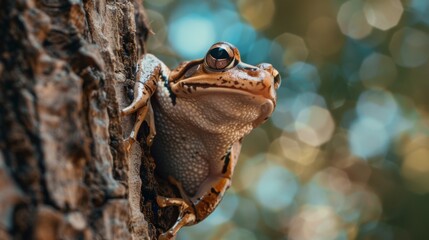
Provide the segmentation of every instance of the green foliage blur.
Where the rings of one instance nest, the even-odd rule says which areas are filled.
[[[214,0],[208,1],[174,0],[146,0],[145,4],[154,35],[149,38],[149,50],[173,68],[181,61],[203,57],[210,45],[218,41],[229,41],[239,48],[243,61],[252,64],[271,62],[282,74],[282,85],[278,93],[278,106],[270,121],[254,131],[246,138],[233,180],[233,187],[228,191],[219,207],[208,219],[197,225],[181,230],[178,239],[291,239],[295,240],[392,239],[429,239],[429,0],[332,0],[328,1],[312,0]]]

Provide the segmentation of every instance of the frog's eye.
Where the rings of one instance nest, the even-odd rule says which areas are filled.
[[[225,69],[230,68],[233,66],[234,62],[234,54],[232,50],[233,49],[222,47],[224,46],[214,46],[213,48],[209,50],[205,58],[205,61],[208,67],[215,70],[221,70]]]

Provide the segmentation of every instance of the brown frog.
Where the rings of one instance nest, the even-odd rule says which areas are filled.
[[[121,111],[124,116],[137,112],[137,118],[133,129],[128,139],[128,149],[136,140],[138,131],[143,121],[147,121],[150,131],[147,141],[151,145],[151,153],[156,162],[156,167],[160,175],[174,183],[180,191],[182,198],[169,198],[158,196],[156,201],[160,207],[175,206],[179,207],[179,216],[175,224],[168,230],[160,235],[159,239],[173,239],[181,227],[195,224],[203,220],[217,207],[225,192],[231,186],[231,180],[241,147],[241,140],[253,129],[268,119],[276,106],[276,92],[280,84],[280,74],[270,64],[264,63],[254,66],[242,62],[237,48],[226,42],[220,42],[211,46],[204,58],[183,63],[171,72],[161,61],[151,54],[146,54],[138,63],[133,102]]]

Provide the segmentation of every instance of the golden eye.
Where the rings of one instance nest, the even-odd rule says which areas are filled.
[[[234,54],[232,50],[229,46],[225,46],[219,45],[218,46],[214,45],[208,52],[205,58],[206,65],[210,68],[214,70],[221,70],[232,67],[234,58]]]

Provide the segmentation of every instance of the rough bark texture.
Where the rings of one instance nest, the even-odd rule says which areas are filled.
[[[133,123],[133,119],[120,117],[119,110],[129,103],[134,76],[135,63],[144,51],[144,44],[148,31],[141,1],[53,0],[1,0],[0,5],[0,204],[0,239],[143,239],[154,238],[160,228],[166,228],[168,224],[161,221],[154,201],[157,185],[153,175],[154,164],[152,160],[142,156],[139,146],[134,146],[132,158],[139,160],[143,159],[142,170],[144,198],[133,199],[126,193],[130,184],[141,186],[141,178],[129,179],[128,170],[139,173],[140,165],[128,166],[128,157],[124,150],[123,142]],[[129,201],[142,201],[141,207],[146,218],[130,216]],[[171,195],[171,191],[163,194]]]

